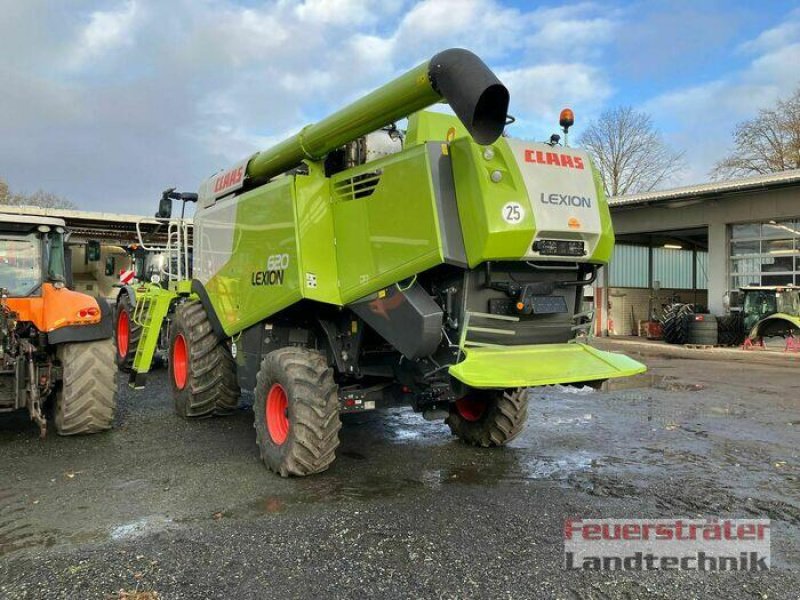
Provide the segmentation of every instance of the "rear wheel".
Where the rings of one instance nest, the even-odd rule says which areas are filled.
[[[56,432],[60,435],[73,435],[94,433],[110,429],[113,423],[117,397],[116,368],[112,359],[115,349],[111,339],[97,341],[63,344],[58,347],[57,356],[62,368],[62,379],[56,392],[55,421]]]
[[[229,351],[214,333],[204,308],[199,302],[187,302],[177,307],[172,325],[169,352],[169,376],[172,386],[175,410],[178,415],[187,418],[207,417],[216,414],[230,414],[237,406],[240,392],[236,372],[236,365]]]
[[[125,372],[131,372],[137,348],[141,335],[141,327],[133,322],[133,303],[127,293],[122,293],[117,301],[115,317],[115,332],[114,339],[116,351],[115,356],[116,363],[119,369]]]
[[[718,343],[725,346],[738,346],[742,344],[746,335],[742,315],[739,311],[726,316],[718,317],[717,321],[718,327]]]
[[[262,460],[270,470],[283,476],[304,476],[325,471],[335,459],[335,451],[339,444],[338,434],[341,427],[339,412],[338,389],[325,357],[318,352],[302,348],[287,347],[270,352],[263,360],[258,374],[254,404],[255,427]]]
[[[477,446],[488,447],[504,445],[519,435],[524,428],[527,418],[528,395],[526,387],[509,390],[474,390],[451,404],[449,416],[447,422],[453,434],[466,443]]]

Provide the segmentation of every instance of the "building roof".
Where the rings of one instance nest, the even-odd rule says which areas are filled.
[[[66,222],[62,219],[46,216],[23,214],[0,214],[0,229],[3,223],[8,223],[28,225],[45,225],[57,227],[58,226],[64,227]]]
[[[166,227],[160,226],[156,218],[139,215],[119,214],[104,212],[96,212],[59,208],[44,208],[32,206],[22,206],[0,205],[0,223],[4,219],[9,219],[13,216],[31,221],[35,218],[52,218],[65,222],[67,228],[72,234],[72,240],[87,239],[93,239],[111,241],[115,243],[129,242],[133,243],[138,241],[137,224],[144,235],[162,239],[166,233]],[[186,217],[185,222],[191,226],[193,220]]]
[[[103,212],[96,212],[59,208],[46,208],[24,205],[2,205],[0,208],[0,213],[7,213],[19,215],[51,217],[66,219],[88,220],[95,221],[107,221],[111,223],[135,223],[147,218],[140,215],[119,214]]]
[[[666,190],[610,198],[608,202],[611,208],[643,205],[667,201],[701,197],[708,197],[731,193],[742,192],[760,189],[767,189],[790,185],[800,184],[800,168],[781,172],[742,178],[725,181],[705,183]]]

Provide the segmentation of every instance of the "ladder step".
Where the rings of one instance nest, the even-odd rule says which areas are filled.
[[[512,336],[516,334],[516,332],[512,330],[497,329],[484,327],[475,327],[470,325],[467,329],[470,332],[475,332],[492,334],[503,335],[507,335]]]

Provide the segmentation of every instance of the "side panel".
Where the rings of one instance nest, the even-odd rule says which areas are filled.
[[[443,262],[436,199],[431,183],[431,173],[427,148],[423,145],[403,152],[338,174],[331,178],[337,259],[339,267],[339,281],[343,302],[350,302],[435,266]]]
[[[233,199],[219,202],[196,219],[197,277],[204,285],[212,305],[226,334],[233,334],[298,301],[302,298],[298,265],[299,255],[297,243],[293,177],[285,177]]]
[[[490,146],[479,146],[468,137],[462,137],[449,144],[460,216],[469,266],[473,267],[487,260],[518,260],[527,253],[535,232],[535,224],[531,211],[523,209],[530,206],[524,182],[508,145],[503,137]],[[503,217],[508,206],[517,206],[513,221]],[[496,182],[491,179],[493,172],[501,178]]]
[[[296,196],[296,208],[300,254],[300,275],[303,296],[308,299],[338,305],[342,304],[339,288],[334,238],[334,221],[331,201],[330,182],[324,175],[324,169],[321,164],[309,162],[310,175],[299,175],[295,176]]]

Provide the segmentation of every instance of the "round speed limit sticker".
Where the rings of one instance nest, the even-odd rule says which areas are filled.
[[[525,215],[524,209],[520,203],[516,202],[509,202],[504,205],[502,209],[502,218],[508,223],[514,225],[521,223]]]

